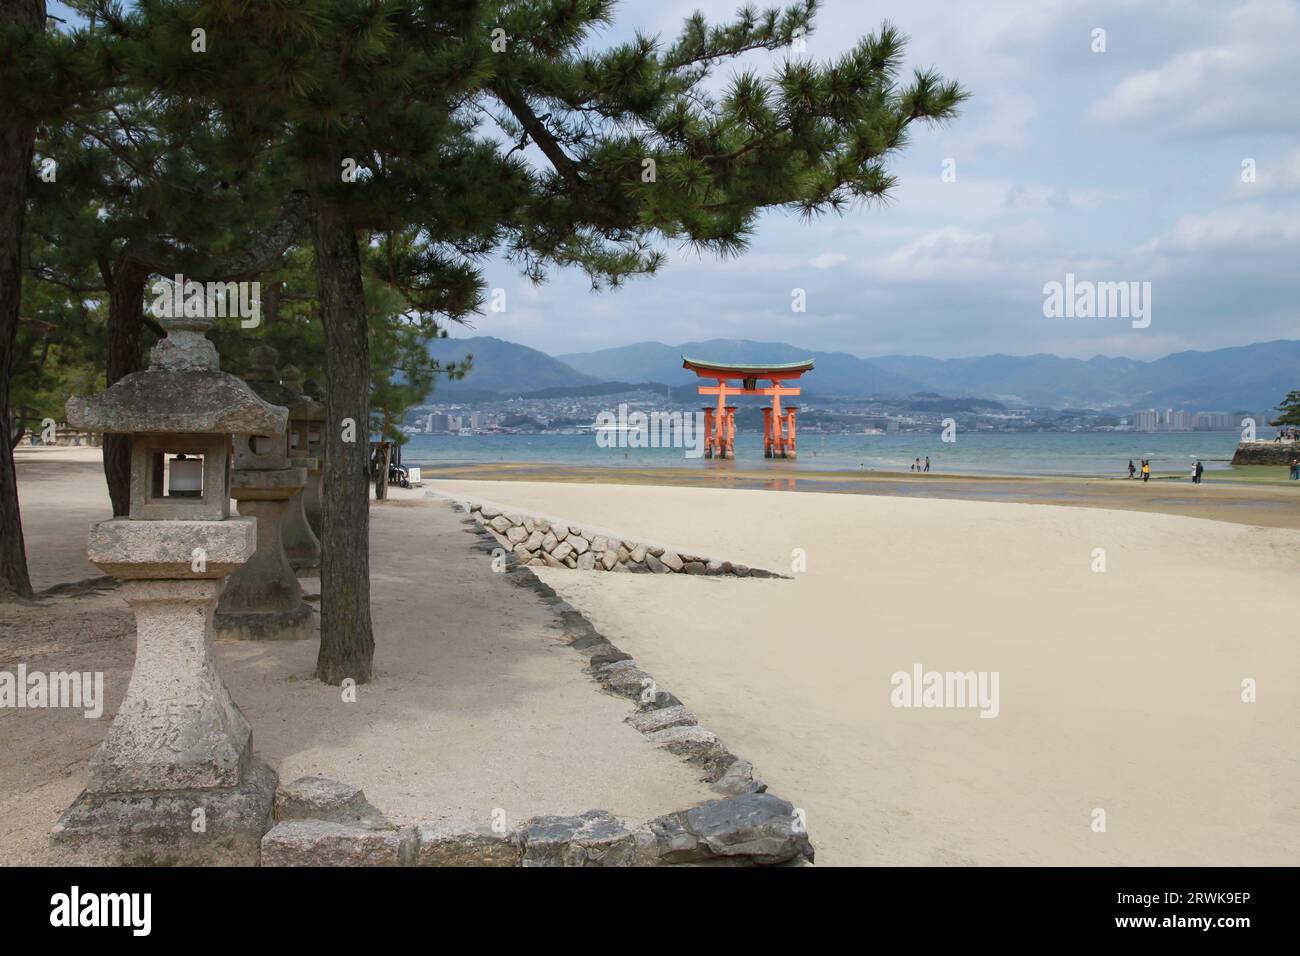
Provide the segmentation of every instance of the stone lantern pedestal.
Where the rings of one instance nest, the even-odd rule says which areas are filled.
[[[319,571],[321,548],[319,537],[319,521],[321,512],[323,435],[326,414],[323,406],[305,394],[300,371],[291,365],[280,370],[280,385],[292,396],[285,404],[289,412],[288,432],[289,436],[288,452],[291,463],[306,469],[306,484],[291,509],[283,529],[285,551],[294,570],[298,572]]]
[[[279,432],[287,422],[287,410],[268,405],[237,379],[220,371],[216,350],[203,335],[211,320],[189,317],[162,320],[169,335],[153,348],[150,368],[127,376],[95,398],[68,400],[68,423],[92,431],[133,436],[130,516],[95,523],[89,535],[88,557],[98,568],[122,580],[125,599],[135,613],[137,632],[135,664],[125,696],[103,743],[89,762],[89,783],[50,833],[51,860],[57,865],[257,865],[262,837],[270,826],[277,776],[254,757],[251,729],[219,676],[212,654],[214,610],[225,579],[255,554],[259,523],[250,518],[229,518],[230,436]]]
[[[284,534],[296,511],[301,514],[300,494],[306,480],[306,468],[289,464],[287,414],[285,428],[274,433],[235,437],[230,494],[236,501],[239,515],[257,517],[257,550],[247,563],[230,577],[216,611],[215,626],[218,638],[236,640],[298,640],[312,637],[314,609],[303,601],[302,589],[285,552]],[[262,399],[285,407],[295,397],[280,385],[275,367],[276,351],[268,346],[259,346],[250,353],[252,367],[246,378],[247,386]]]
[[[297,640],[311,638],[313,629],[313,609],[302,599],[302,590],[283,547],[283,529],[306,479],[306,470],[300,466],[272,470],[236,470],[232,473],[231,496],[236,501],[239,515],[257,518],[256,551],[243,566],[230,577],[217,609],[214,627],[222,640]]]
[[[302,470],[304,474],[304,485],[295,494],[289,505],[282,530],[284,551],[294,572],[319,571],[321,547],[318,538],[307,520],[306,502],[309,491],[315,491],[320,470],[320,463],[318,458],[293,456],[289,458],[292,465]]]

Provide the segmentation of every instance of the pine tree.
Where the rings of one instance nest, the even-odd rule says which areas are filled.
[[[1275,409],[1281,413],[1279,417],[1270,423],[1275,426],[1287,425],[1292,426],[1300,425],[1300,390],[1291,390]]]
[[[745,8],[731,24],[712,27],[694,16],[671,45],[647,36],[593,53],[586,44],[614,15],[611,0],[543,0],[531,2],[307,0],[254,6],[235,0],[149,0],[128,15],[106,3],[96,8],[120,42],[135,85],[221,122],[258,157],[275,156],[293,167],[295,185],[307,193],[328,377],[322,579],[322,624],[317,676],[330,683],[371,678],[373,639],[368,590],[368,459],[363,426],[369,419],[370,340],[361,249],[374,235],[400,231],[419,238],[391,262],[388,279],[417,311],[446,320],[461,320],[482,302],[481,258],[498,250],[538,282],[552,266],[579,266],[598,288],[660,268],[664,241],[679,241],[723,256],[742,252],[763,208],[782,207],[810,216],[885,197],[894,182],[886,162],[903,147],[912,123],[948,121],[967,94],[931,71],[897,81],[905,40],[889,23],[831,64],[791,55],[767,76],[745,69],[715,95],[710,73],[752,51],[789,49],[811,34],[815,0],[761,13]]]

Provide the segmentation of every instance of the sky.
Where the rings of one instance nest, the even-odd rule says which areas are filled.
[[[530,285],[506,262],[488,263],[487,284],[505,291],[505,308],[451,329],[452,336],[492,335],[559,355],[652,340],[671,344],[713,338],[743,338],[867,356],[901,354],[955,357],[995,353],[1156,358],[1172,353],[1300,337],[1300,25],[1298,0],[1123,0],[1084,2],[1053,0],[824,0],[806,55],[832,59],[889,18],[910,37],[906,67],[932,67],[963,84],[973,96],[958,119],[947,128],[919,128],[892,167],[900,182],[889,202],[810,222],[780,211],[764,215],[747,253],[729,262],[668,246],[669,265],[654,277],[633,280],[617,291],[594,293],[578,271],[557,272],[541,287]],[[1064,282],[1069,272],[1079,281],[1150,283],[1149,324],[1126,317],[1044,316],[1045,283]],[[716,22],[734,15],[736,0],[623,0],[612,28],[592,41],[596,47],[628,38],[635,28],[670,39],[696,8]],[[791,310],[793,289],[805,290],[806,312]],[[751,64],[770,67],[786,56],[764,53]]]

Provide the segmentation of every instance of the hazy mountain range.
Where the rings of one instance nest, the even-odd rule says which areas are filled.
[[[816,369],[804,377],[805,396],[858,398],[876,396],[897,397],[926,392],[1059,408],[1135,408],[1175,406],[1191,410],[1252,411],[1271,408],[1290,390],[1300,388],[1300,341],[1282,340],[1204,352],[1179,352],[1154,361],[1100,357],[1084,360],[1041,354],[1025,356],[994,355],[950,360],[905,355],[862,358],[842,352],[823,352],[780,343],[717,339],[671,345],[651,341],[596,351],[551,356],[534,349],[492,337],[436,340],[429,348],[432,355],[449,361],[473,353],[473,369],[461,382],[438,381],[437,398],[471,401],[547,390],[554,395],[574,390],[601,391],[600,383],[657,383],[674,388],[696,382],[696,376],[681,367],[681,355],[718,361],[773,363],[813,358]]]

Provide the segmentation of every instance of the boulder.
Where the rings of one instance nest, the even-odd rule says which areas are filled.
[[[507,540],[512,544],[520,544],[528,538],[529,534],[522,526],[511,526],[505,533]]]
[[[676,572],[682,571],[684,567],[684,563],[680,556],[671,551],[664,551],[660,559],[671,571]]]
[[[383,830],[390,825],[381,812],[369,803],[361,789],[352,785],[321,776],[305,776],[276,788],[274,814],[276,821],[313,819]]]
[[[672,572],[659,558],[652,554],[646,553],[645,560],[646,567],[656,574],[665,574]]]
[[[815,856],[801,816],[791,804],[768,793],[752,793],[725,800],[710,801],[702,806],[657,818],[649,823],[656,836],[660,859],[670,863],[693,863],[728,859],[765,865],[787,863],[802,856],[811,862]]]
[[[496,833],[490,826],[462,820],[421,822],[416,825],[417,844],[414,865],[419,866],[455,867],[466,866],[510,867],[519,865],[522,851],[514,832]]]
[[[554,557],[558,560],[563,561],[573,553],[573,547],[566,540],[558,543],[550,553]]]
[[[641,544],[634,544],[630,552],[630,558],[633,562],[640,563],[644,562],[648,552],[646,546]]]
[[[541,548],[547,552],[552,552],[559,543],[559,541],[551,531],[547,531],[543,536],[541,543]]]
[[[513,525],[506,516],[499,514],[487,522],[492,529],[502,534],[506,533]]]
[[[624,719],[638,732],[646,734],[678,726],[692,726],[697,724],[697,717],[682,705],[676,705],[670,707],[640,711]]]
[[[596,558],[594,552],[588,551],[578,556],[576,567],[579,570],[593,570],[596,565]]]
[[[302,819],[281,822],[271,829],[262,840],[261,866],[285,867],[322,866],[339,867],[402,866],[411,864],[415,854],[416,838],[414,829],[380,830],[314,819]]]
[[[588,551],[590,547],[590,542],[585,538],[577,534],[572,533],[564,540],[571,545],[575,553],[581,555]]]
[[[545,816],[532,818],[519,829],[519,838],[523,851],[522,865],[526,867],[548,866],[557,867],[599,867],[632,866],[638,862],[638,844],[635,835],[619,820],[604,810],[591,810],[579,816]]]

